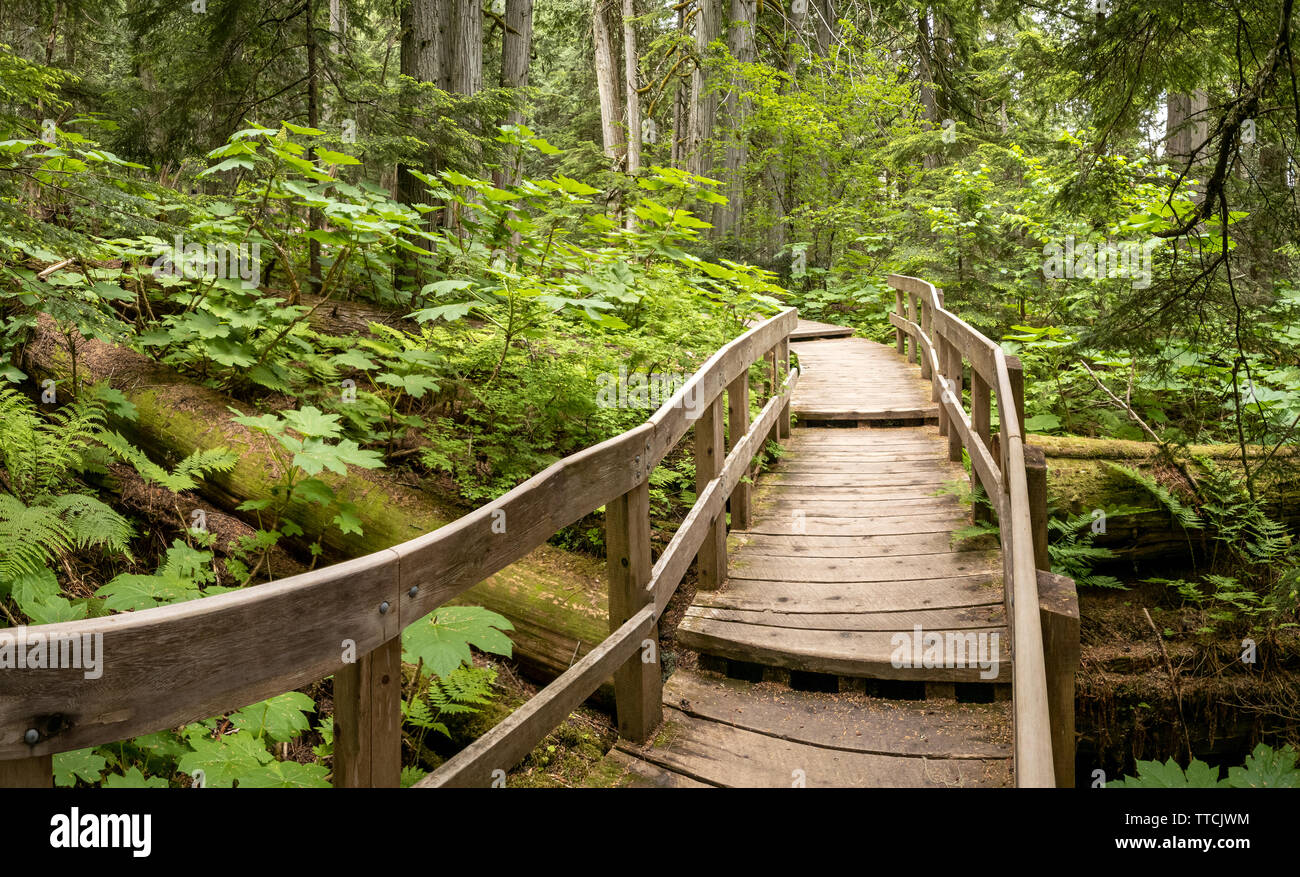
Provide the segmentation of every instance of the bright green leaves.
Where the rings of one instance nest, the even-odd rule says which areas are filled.
[[[1106,788],[1192,788],[1223,787],[1246,788],[1300,788],[1300,769],[1297,765],[1298,753],[1289,745],[1276,750],[1260,742],[1246,759],[1244,766],[1229,767],[1227,779],[1220,779],[1220,769],[1193,758],[1185,771],[1171,758],[1163,763],[1156,761],[1137,761],[1137,777],[1128,777],[1107,783]]]
[[[1219,779],[1219,769],[1193,758],[1186,770],[1179,766],[1174,759],[1170,758],[1164,763],[1156,761],[1137,761],[1138,776],[1125,778],[1107,783],[1106,788],[1196,788],[1217,787],[1223,785]]]
[[[123,611],[152,608],[199,598],[203,595],[200,588],[215,581],[216,575],[212,567],[213,552],[196,549],[177,538],[167,551],[165,561],[154,575],[120,574],[97,590],[96,595],[102,597],[109,609]]]
[[[375,451],[361,448],[354,440],[338,438],[342,432],[339,414],[328,414],[312,405],[275,414],[242,415],[235,409],[234,421],[274,439],[273,451],[281,461],[281,480],[272,488],[271,497],[245,501],[239,508],[260,513],[267,511],[269,519],[259,531],[258,551],[264,555],[283,536],[305,536],[304,528],[291,517],[301,504],[308,503],[335,510],[332,522],[345,534],[362,534],[361,520],[354,505],[338,496],[334,488],[326,481],[315,477],[326,470],[345,476],[350,466],[371,469],[383,467],[382,455]],[[319,553],[321,533],[309,545],[314,554]]]
[[[243,708],[230,716],[230,722],[236,727],[249,732],[256,738],[266,737],[273,741],[282,742],[291,740],[307,730],[311,726],[306,714],[315,712],[315,705],[311,698],[299,692],[289,692],[256,704]]]
[[[511,623],[501,615],[479,607],[459,606],[447,606],[439,609],[420,621],[409,626],[403,633],[403,658],[410,663],[423,662],[424,666],[436,676],[445,677],[462,664],[471,662],[470,645],[488,653],[511,656],[513,644],[503,631],[513,630]]]
[[[105,788],[168,788],[169,784],[164,777],[146,777],[137,766],[132,766],[123,774],[111,774],[105,777],[103,784]]]
[[[267,750],[262,741],[250,734],[242,733],[227,735],[215,739],[204,733],[190,737],[189,741],[192,751],[178,759],[177,767],[180,772],[195,778],[202,777],[202,786],[232,788],[236,780],[253,773],[273,760],[271,753]]]
[[[107,760],[90,748],[58,753],[53,756],[53,769],[55,785],[61,787],[72,787],[79,780],[90,783],[98,782],[107,765]]]

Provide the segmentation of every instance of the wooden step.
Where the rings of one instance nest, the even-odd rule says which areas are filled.
[[[665,723],[651,746],[639,747],[620,741],[619,748],[648,767],[627,772],[653,776],[654,767],[670,778],[683,777],[719,787],[1000,787],[1012,785],[1008,704],[960,704],[950,701],[889,702],[860,696],[818,695],[767,685],[755,686],[678,671],[664,688]]]
[[[899,648],[897,637],[906,635],[910,640],[916,636],[915,631],[830,629],[824,630],[779,626],[780,615],[763,616],[764,624],[729,621],[687,614],[680,623],[675,634],[678,643],[700,652],[734,660],[840,676],[920,681],[1010,683],[1010,644],[1005,627],[942,629],[922,623],[922,635],[938,634],[945,645],[951,640],[962,650],[955,653],[956,662],[948,661],[939,653],[935,666],[927,666],[920,646]],[[907,661],[905,666],[894,666],[900,654]],[[987,655],[988,667],[978,663]]]

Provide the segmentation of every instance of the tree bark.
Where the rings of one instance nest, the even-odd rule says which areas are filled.
[[[635,25],[635,0],[622,0],[625,74],[625,87],[627,110],[627,164],[626,169],[629,174],[637,172],[641,166],[641,150],[642,126],[639,87],[639,63],[637,35]]]
[[[734,77],[728,92],[719,109],[721,125],[727,131],[727,143],[724,155],[724,175],[728,204],[716,206],[714,213],[714,235],[721,239],[738,232],[743,212],[744,192],[744,172],[748,155],[747,136],[744,127],[751,104],[743,95],[745,83],[741,77]],[[730,0],[729,26],[727,37],[729,53],[739,62],[745,64],[753,63],[756,51],[754,35],[757,17],[757,0]]]
[[[308,58],[308,126],[316,129],[320,123],[320,96],[318,68],[318,48],[315,25],[315,0],[306,0],[304,8],[307,52]],[[322,288],[321,273],[321,253],[320,242],[313,237],[309,242],[309,289],[313,295],[319,294]],[[309,225],[312,230],[320,230],[323,226],[323,217],[319,209],[311,208],[309,212]],[[315,158],[315,147],[308,149],[308,161]]]
[[[692,79],[687,157],[688,171],[706,177],[712,172],[713,166],[711,140],[716,122],[717,102],[716,95],[709,92],[709,78],[705,65],[709,46],[720,37],[722,25],[722,0],[700,0],[699,12],[695,25],[696,66],[692,74]]]
[[[816,53],[820,56],[825,57],[829,54],[837,33],[837,13],[833,0],[816,0],[816,13],[814,17]]]
[[[611,0],[593,0],[593,38],[597,83],[601,116],[603,150],[612,163],[617,164],[623,154],[623,139],[620,123],[621,115],[616,52],[612,39],[608,16]]]
[[[528,86],[533,27],[533,0],[506,0],[505,13],[505,28],[502,41],[501,87],[519,90]],[[517,102],[507,119],[509,124],[520,124],[522,120],[522,108]]]
[[[451,0],[450,48],[449,57],[448,86],[446,90],[469,96],[478,93],[482,88],[482,12],[478,0]]]

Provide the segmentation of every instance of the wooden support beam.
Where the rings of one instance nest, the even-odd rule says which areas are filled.
[[[896,348],[898,353],[902,355],[906,353],[905,341],[906,337],[904,331],[900,328],[896,328]],[[904,293],[900,290],[896,290],[896,313],[901,317],[905,317]]]
[[[400,788],[401,758],[401,639],[398,635],[352,663],[346,664],[334,674],[334,758],[333,783],[336,788]]]
[[[703,409],[695,425],[696,495],[703,492],[708,483],[720,473],[725,459],[723,432],[723,399],[721,394]],[[709,533],[697,554],[697,587],[701,590],[715,590],[721,586],[726,577],[727,559],[725,521],[725,511],[720,511],[712,519]],[[779,428],[774,423],[773,431]]]
[[[729,450],[733,450],[749,429],[750,417],[749,386],[749,375],[747,370],[727,387]],[[731,522],[731,528],[745,530],[750,527],[752,519],[752,484],[749,478],[744,478],[736,487],[729,499]]]
[[[991,447],[991,388],[976,369],[972,368],[971,399],[971,428],[974,435],[987,447]],[[973,517],[976,522],[991,520],[991,508],[975,503],[973,507]],[[972,472],[972,485],[980,483],[973,467]],[[982,484],[986,495],[990,494],[991,486]]]
[[[917,293],[908,293],[908,319],[913,323],[919,325],[918,318],[918,298]],[[910,359],[918,365],[922,363],[922,352],[919,340],[913,338],[911,341],[911,352]]]
[[[1020,434],[1027,441],[1029,436],[1025,433],[1024,398],[1024,378],[1023,367],[1018,356],[1006,356],[1008,375],[1014,398],[1015,414],[1020,430]],[[1006,419],[1007,413],[999,410],[1000,419]]]
[[[779,345],[775,345],[764,357],[768,364],[769,375],[767,396],[769,400],[778,394],[781,384],[779,376]],[[773,423],[766,440],[773,442],[778,442],[780,438],[779,424]]]
[[[948,379],[949,387],[958,408],[962,408],[963,390],[963,366],[961,353],[958,347],[949,340],[946,344],[947,350],[947,360],[945,370]],[[950,460],[954,462],[960,462],[962,458],[962,445],[960,431],[950,423],[947,432]]]
[[[1075,781],[1075,677],[1080,661],[1080,620],[1076,585],[1073,580],[1039,569],[1037,576],[1052,744],[1054,772],[1057,786],[1063,788],[1074,787]]]
[[[1024,454],[1034,555],[1036,567],[1041,570],[1051,570],[1051,564],[1048,546],[1047,471],[1044,451],[1039,447],[1024,445]]]
[[[0,760],[0,788],[53,788],[52,755],[46,754],[29,758]]]
[[[780,341],[778,345],[778,359],[781,366],[781,372],[776,387],[778,392],[785,378],[790,372],[789,336]],[[777,439],[785,439],[790,437],[791,421],[791,407],[787,401],[777,419],[778,433]]]
[[[948,343],[945,337],[940,333],[933,338],[938,365],[932,377],[932,401],[938,402],[938,430],[941,437],[949,434],[948,414],[942,402],[943,394],[946,387],[946,376]]]
[[[651,577],[650,512],[648,480],[642,480],[638,485],[606,506],[607,573],[609,584],[609,629],[612,634],[653,600],[653,593],[646,589]],[[642,646],[614,675],[615,697],[619,735],[638,744],[648,741],[662,718],[662,679],[658,654],[657,624],[642,641]]]
[[[921,300],[921,330],[934,344],[933,325],[933,308],[928,300]],[[920,360],[922,379],[932,379],[932,369],[930,359],[923,350]]]

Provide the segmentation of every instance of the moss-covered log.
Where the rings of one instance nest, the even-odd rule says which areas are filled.
[[[1049,496],[1060,512],[1086,513],[1098,508],[1107,512],[1106,532],[1097,536],[1094,543],[1112,549],[1125,559],[1148,559],[1189,553],[1189,546],[1200,546],[1203,534],[1185,532],[1145,489],[1106,465],[1112,462],[1153,476],[1161,483],[1176,490],[1186,482],[1181,472],[1162,457],[1156,444],[1137,441],[1032,435],[1029,442],[1045,451],[1049,476]],[[1300,455],[1295,447],[1282,447],[1255,486],[1268,512],[1280,521],[1292,524],[1300,523]],[[1187,448],[1189,455],[1209,458],[1217,465],[1241,475],[1241,450],[1235,445],[1198,445]],[[1247,450],[1247,459],[1252,467],[1259,465],[1269,453],[1256,447]],[[1112,513],[1122,507],[1147,508],[1150,512],[1116,517]]]
[[[134,351],[96,340],[78,342],[75,352],[79,382],[108,381],[138,408],[137,420],[117,425],[157,459],[175,462],[198,449],[226,446],[239,454],[241,460],[231,472],[210,476],[201,489],[216,505],[229,510],[245,500],[266,497],[281,475],[270,440],[232,421],[231,406],[247,411],[222,393],[199,385]],[[500,612],[515,624],[516,657],[523,666],[550,675],[558,674],[605,637],[608,629],[603,562],[544,544],[519,562],[466,592],[460,600]],[[433,495],[402,482],[393,472],[354,469],[345,477],[323,472],[319,475],[343,499],[356,504],[364,535],[344,535],[329,522],[333,514],[318,506],[308,506],[298,521],[308,534],[321,534],[326,551],[337,557],[362,556],[432,531],[459,516],[459,512]],[[72,354],[45,317],[24,357],[30,373],[66,381],[71,374]]]

